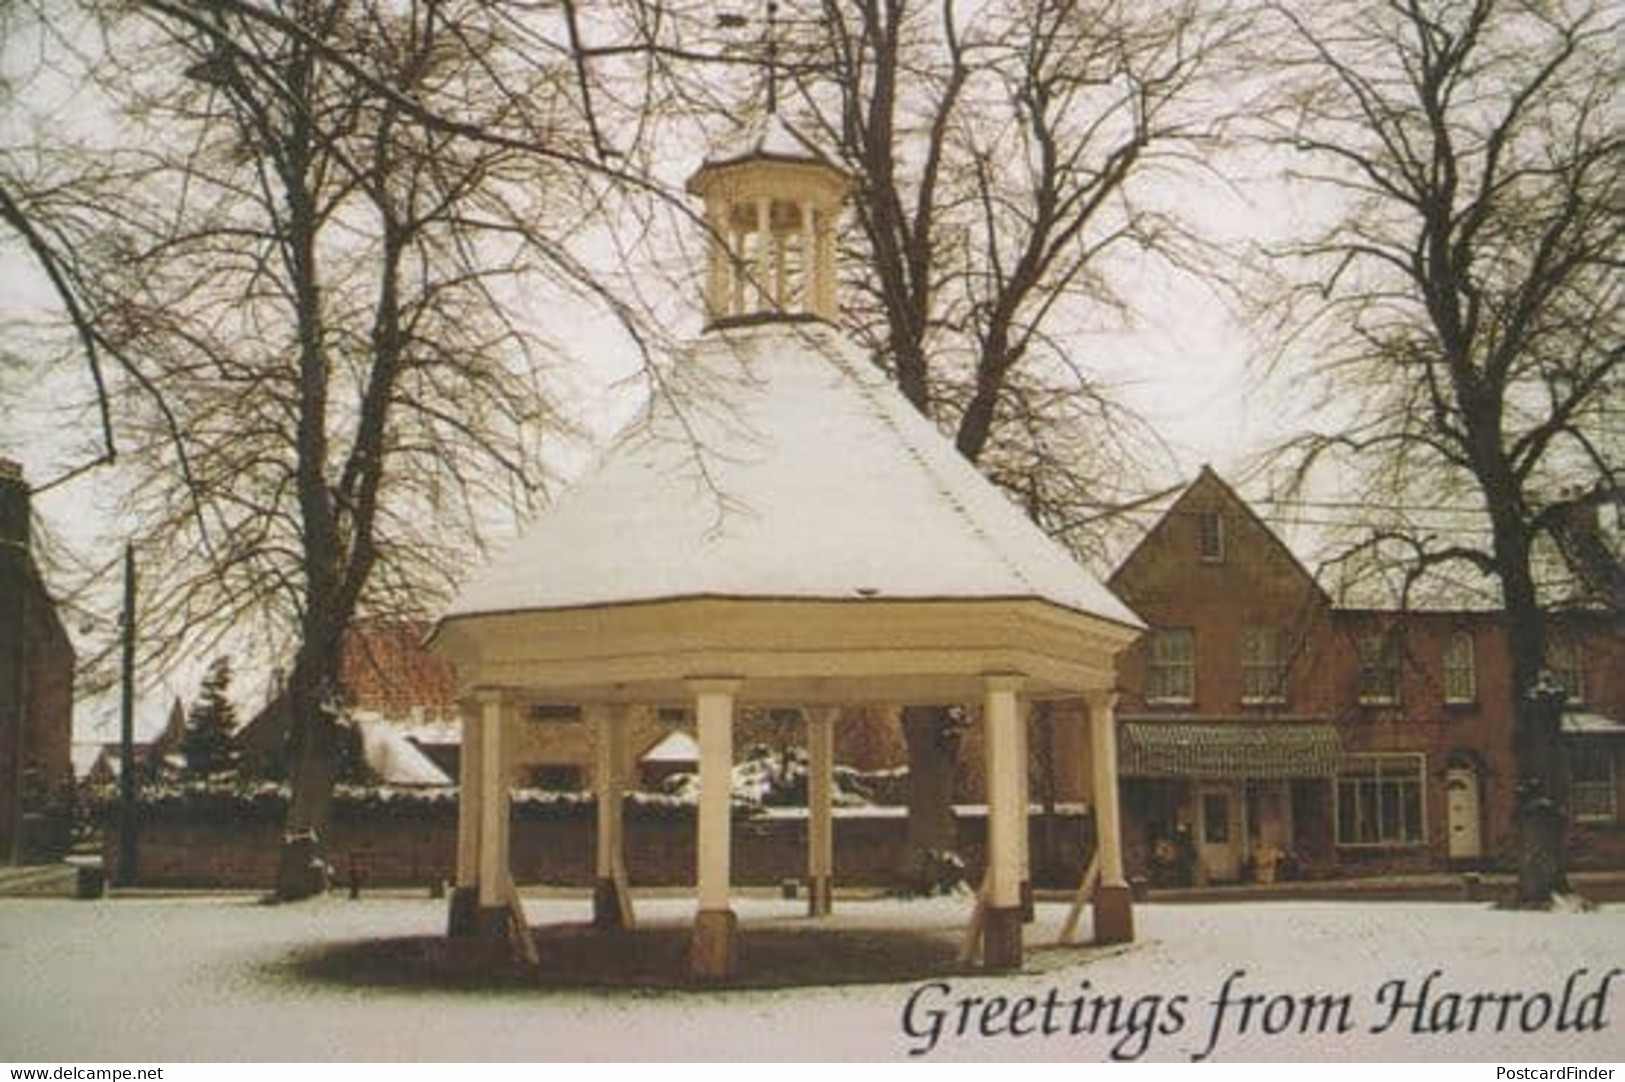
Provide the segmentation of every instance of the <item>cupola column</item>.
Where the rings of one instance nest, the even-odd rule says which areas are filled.
[[[708,160],[689,181],[689,190],[706,200],[705,220],[711,232],[705,294],[707,319],[712,326],[732,320],[815,317],[833,322],[835,315],[834,230],[839,208],[853,181],[847,174],[814,151],[775,116],[770,116],[739,154]]]

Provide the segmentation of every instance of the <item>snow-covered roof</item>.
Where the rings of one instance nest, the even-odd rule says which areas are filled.
[[[520,540],[469,580],[446,614],[448,619],[481,614],[597,606],[697,597],[780,599],[1038,599],[1129,627],[1142,626],[1135,616],[972,467],[841,334],[822,324],[769,323],[712,331],[688,348],[658,398],[613,443],[596,468],[535,521]]]
[[[699,746],[693,737],[682,731],[673,731],[655,744],[641,756],[639,761],[645,763],[685,763],[698,762],[700,758]]]
[[[443,786],[452,784],[452,780],[395,727],[384,721],[357,720],[364,758],[368,766],[384,784],[407,786]]]
[[[1570,735],[1593,736],[1625,736],[1625,723],[1594,712],[1579,710],[1564,711],[1562,719],[1562,731]]]
[[[802,137],[775,112],[754,120],[739,131],[734,138],[724,143],[720,149],[707,157],[702,168],[714,168],[749,159],[767,159],[802,162],[816,162],[831,166],[829,159],[807,140]]]

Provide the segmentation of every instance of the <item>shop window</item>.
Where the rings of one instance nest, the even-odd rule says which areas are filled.
[[[1337,843],[1342,846],[1404,846],[1421,844],[1425,841],[1423,759],[1421,755],[1392,755],[1388,756],[1350,756],[1337,779]]]

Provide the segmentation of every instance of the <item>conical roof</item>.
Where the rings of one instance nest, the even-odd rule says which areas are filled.
[[[827,325],[772,323],[710,332],[688,347],[664,392],[614,441],[595,469],[538,518],[517,542],[468,582],[445,616],[449,621],[486,614],[618,605],[698,597],[742,599],[1036,599],[1128,627],[1140,627],[1138,619],[973,468],[848,341]]]

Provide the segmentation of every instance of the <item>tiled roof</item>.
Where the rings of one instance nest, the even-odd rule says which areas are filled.
[[[409,717],[414,709],[427,716],[445,716],[456,712],[456,676],[451,664],[422,645],[429,626],[422,622],[406,620],[370,619],[356,622],[347,632],[341,645],[340,676],[347,704],[355,709],[373,711],[389,717]]]

